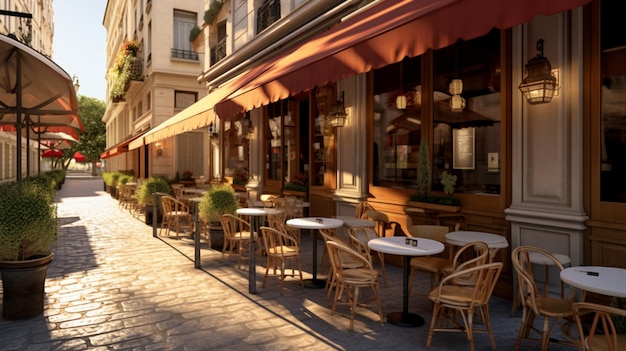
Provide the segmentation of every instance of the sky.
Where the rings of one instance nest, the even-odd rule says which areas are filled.
[[[52,59],[70,75],[78,78],[80,86],[78,94],[99,99],[105,101],[106,89],[106,82],[105,78],[106,70],[106,53],[105,49],[106,41],[106,31],[102,23],[107,0],[53,0],[54,20],[53,52]]]

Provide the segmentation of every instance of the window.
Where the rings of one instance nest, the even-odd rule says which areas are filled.
[[[211,64],[212,65],[218,62],[226,56],[226,21],[223,21],[217,24],[217,43],[211,47]]]
[[[432,155],[432,172],[433,189],[443,191],[441,176],[444,171],[457,176],[455,192],[500,194],[499,152],[500,148],[500,61],[500,31],[494,30],[488,35],[469,41],[462,41],[452,46],[441,49],[434,52],[434,91],[432,95],[434,103],[433,134],[430,151]],[[461,79],[463,88],[461,95],[465,100],[465,108],[458,112],[453,112],[450,106],[450,84],[453,79]]]
[[[190,106],[197,101],[197,93],[193,92],[175,91],[175,109],[180,111]]]
[[[268,118],[266,166],[267,175],[266,179],[270,181],[274,181],[274,185],[282,186],[283,181],[287,179],[292,175],[298,172],[298,163],[299,157],[298,147],[296,143],[296,136],[295,121],[289,110],[289,105],[288,101],[279,101],[268,106],[267,110]]]
[[[378,186],[393,187],[416,188],[416,183],[418,154],[422,131],[422,122],[421,101],[418,101],[421,93],[421,57],[406,60],[374,71],[374,168],[373,183]],[[397,101],[405,101],[407,106],[398,106]]]
[[[197,14],[189,12],[177,10],[174,10],[174,17],[173,40],[172,57],[185,59],[198,60],[197,52],[193,51],[191,42],[189,40],[189,34],[191,30],[197,23]]]
[[[148,36],[147,43],[148,41],[147,49],[147,53],[146,62],[149,63],[151,62],[151,51],[152,37],[152,33],[151,20],[148,24]]]
[[[626,199],[626,154],[626,43],[626,37],[623,33],[623,25],[617,2],[601,1],[601,79],[599,83],[601,87],[601,150],[600,185],[601,201],[625,203]]]
[[[261,33],[264,30],[272,24],[280,19],[281,15],[280,0],[266,0],[261,6],[258,11],[257,20],[257,34]]]
[[[233,123],[228,121],[224,122],[224,155],[225,165],[224,174],[228,177],[232,177],[233,184],[240,185],[245,185],[248,179],[249,165],[249,154],[250,150],[249,143],[249,136],[251,123],[250,118],[250,112],[244,114],[240,114]]]
[[[461,41],[454,45],[433,52],[433,67],[422,67],[422,57],[406,59],[398,63],[374,70],[374,108],[373,185],[378,186],[411,189],[417,189],[417,169],[421,139],[433,135],[428,143],[431,160],[431,190],[444,191],[440,182],[443,171],[457,176],[455,192],[500,194],[500,171],[498,162],[500,149],[500,31],[494,30],[490,34],[467,42]],[[461,95],[465,100],[465,109],[454,113],[450,106],[451,95],[449,86],[453,79],[459,79],[464,83]],[[422,72],[433,71],[432,91],[427,91],[423,86]],[[432,126],[430,131],[423,130],[422,125]],[[427,112],[429,108],[427,102],[432,102],[432,113]]]

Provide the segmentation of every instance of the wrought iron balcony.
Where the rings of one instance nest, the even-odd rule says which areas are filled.
[[[216,45],[211,48],[211,65],[212,65],[218,62],[222,59],[226,57],[226,38],[221,39]]]
[[[275,22],[280,19],[281,15],[280,6],[280,0],[266,0],[263,4],[258,10],[257,19],[257,34],[261,33],[265,29]]]
[[[184,59],[193,60],[198,60],[198,55],[195,51],[172,48],[171,51],[171,57],[174,58]]]

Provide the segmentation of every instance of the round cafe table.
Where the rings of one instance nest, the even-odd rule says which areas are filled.
[[[418,327],[424,324],[424,320],[421,316],[408,312],[408,287],[410,263],[411,256],[425,256],[434,255],[443,252],[445,246],[441,242],[434,240],[422,238],[398,237],[382,237],[370,240],[368,243],[369,248],[373,250],[389,254],[401,255],[403,259],[403,308],[401,312],[392,312],[387,315],[387,321],[392,324],[403,327]],[[417,240],[417,245],[414,247],[412,240]]]
[[[342,227],[344,223],[342,220],[334,218],[310,217],[306,217],[302,218],[295,218],[287,220],[286,224],[291,227],[295,228],[312,230],[327,229],[333,229]],[[304,286],[310,288],[322,288],[326,285],[325,281],[317,279],[317,232],[313,236],[313,250],[312,254],[313,258],[312,269],[312,279],[306,279],[304,282]]]
[[[256,208],[240,208],[235,211],[239,216],[249,216],[251,219],[251,239],[249,245],[249,291],[252,295],[257,293],[256,286],[256,253],[258,233],[262,218],[267,215],[282,213],[282,211],[276,209]]]
[[[571,286],[579,288],[585,291],[616,297],[626,298],[626,269],[613,267],[597,266],[577,266],[566,268],[560,272],[560,279]]]
[[[499,249],[508,247],[509,245],[507,239],[503,236],[491,233],[472,231],[456,231],[445,234],[446,240],[450,245],[463,246],[469,243],[478,241],[486,243],[490,250],[490,254],[492,261]]]

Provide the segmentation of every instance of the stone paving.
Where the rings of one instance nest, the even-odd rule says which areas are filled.
[[[346,306],[339,306],[336,315],[330,316],[330,304],[323,289],[302,288],[295,279],[286,282],[284,296],[280,296],[278,279],[269,279],[266,288],[261,287],[264,259],[257,259],[257,294],[248,293],[248,268],[238,269],[236,257],[222,261],[221,252],[209,249],[207,243],[203,243],[201,269],[194,269],[194,241],[187,235],[154,238],[152,227],[118,207],[118,202],[103,191],[101,178],[69,178],[57,197],[60,228],[54,259],[47,273],[45,313],[41,316],[23,321],[7,321],[0,319],[0,350],[302,350],[469,350],[467,339],[460,333],[436,333],[431,348],[424,347],[428,327],[405,328],[379,323],[375,312],[361,307],[356,318],[354,331],[349,331],[349,312]],[[490,307],[492,322],[499,350],[512,350],[520,321],[520,313],[510,318],[510,301],[493,296]],[[387,264],[388,286],[381,285],[384,314],[401,309],[401,269]],[[425,296],[430,282],[426,274],[418,277],[411,296],[410,309],[430,321],[432,305]],[[303,269],[307,278],[312,267],[311,241],[303,235]],[[476,350],[491,350],[486,334],[476,334]],[[522,350],[539,350],[538,344],[524,344]],[[571,348],[551,347],[550,350],[575,350]],[[323,251],[320,239],[318,253]]]

